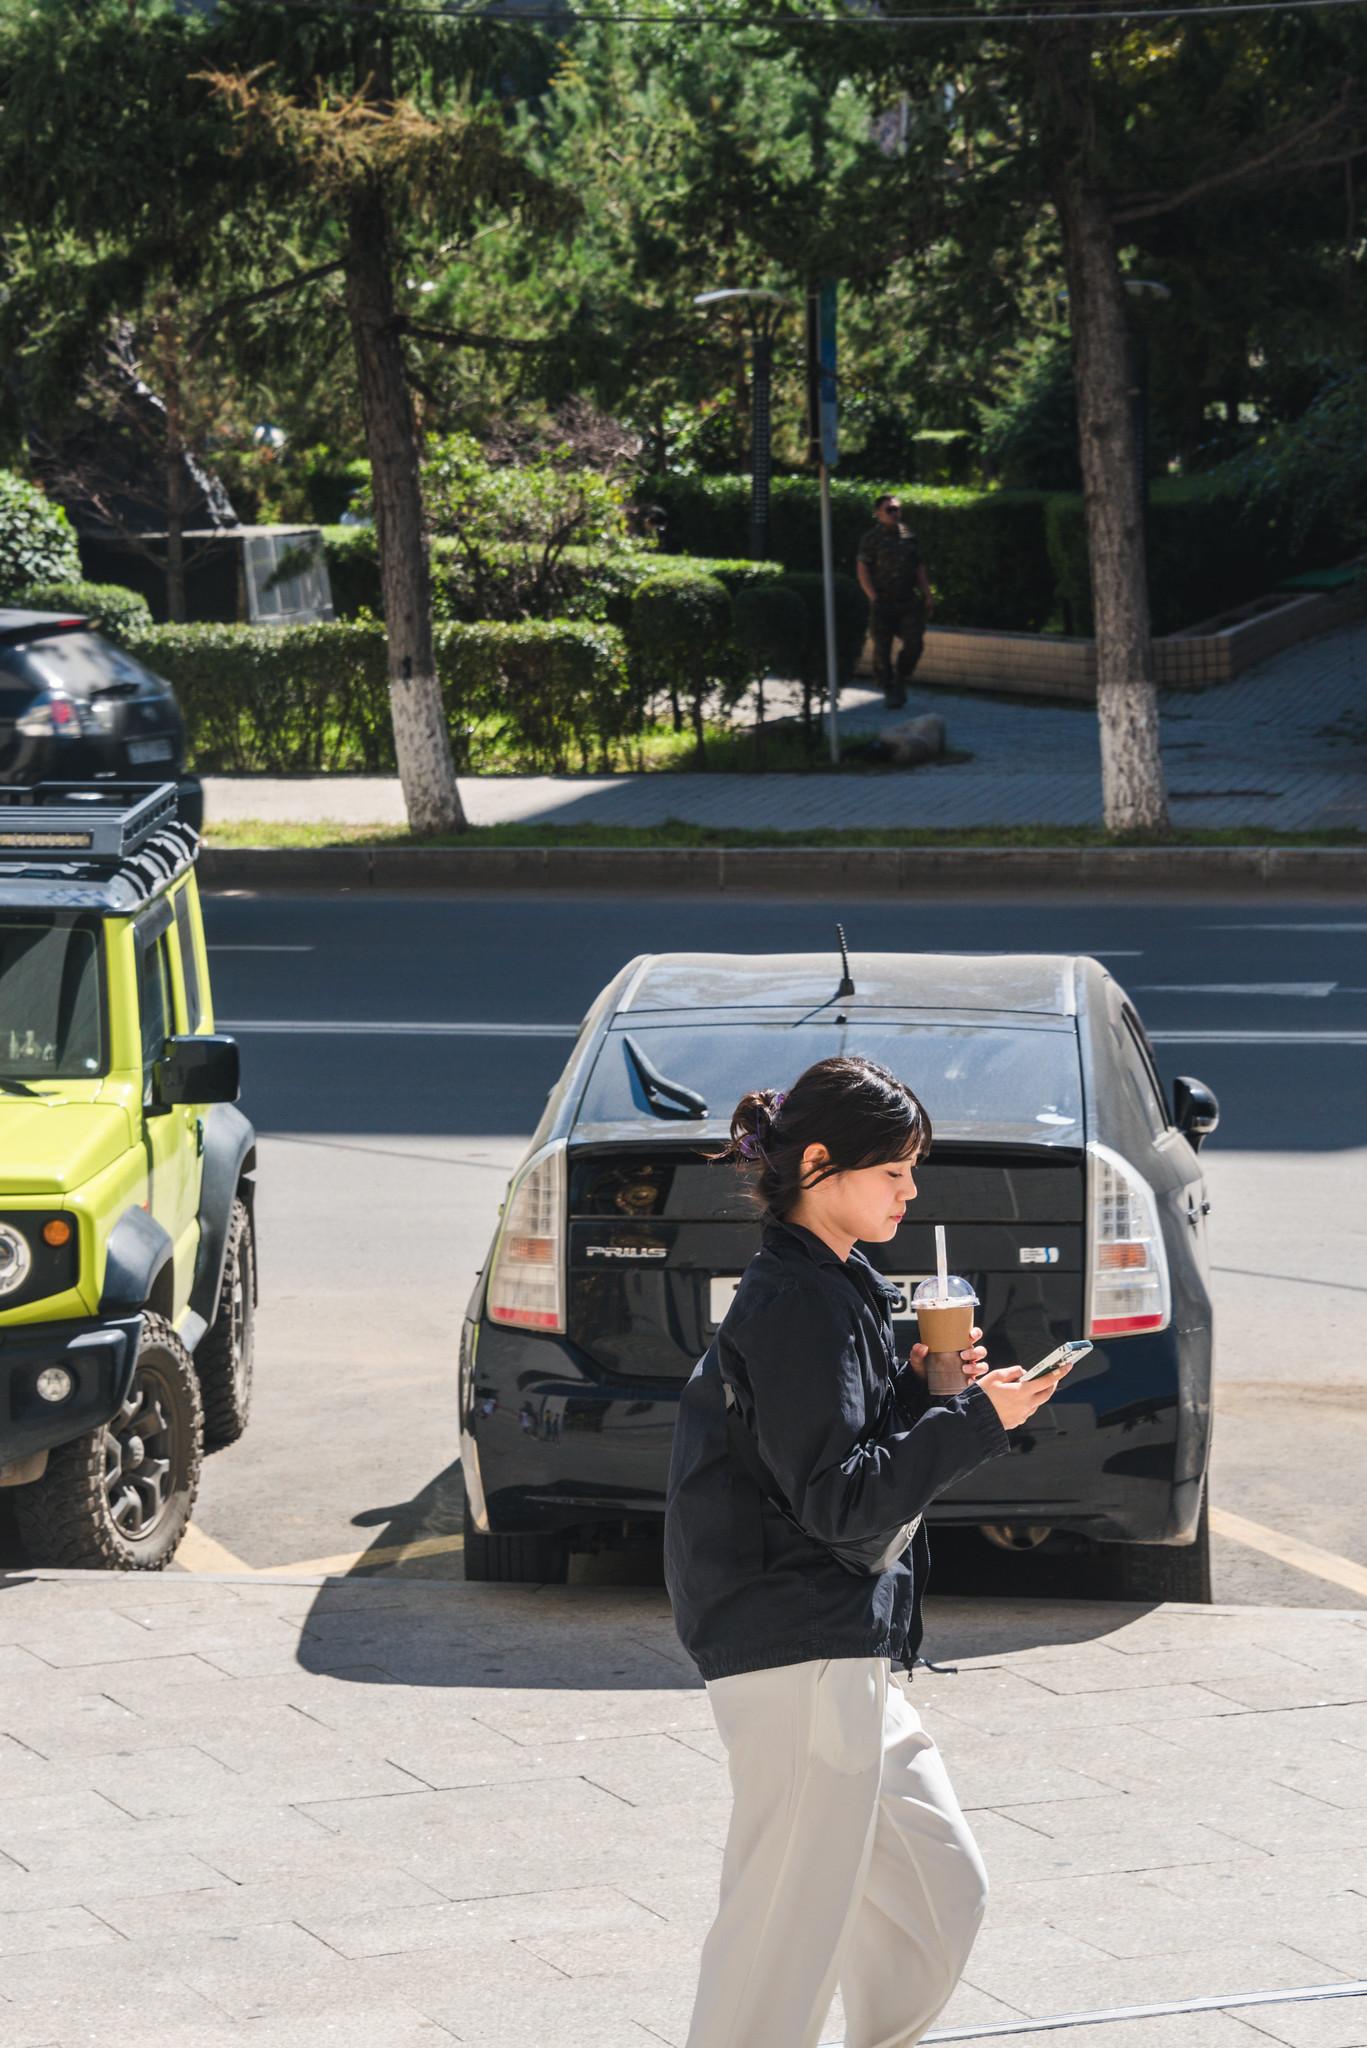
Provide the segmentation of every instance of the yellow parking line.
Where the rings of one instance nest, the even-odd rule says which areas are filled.
[[[1291,1565],[1299,1570],[1367,1598],[1367,1566],[1252,1521],[1228,1510],[1211,1506],[1209,1513],[1210,1526],[1213,1532]]]
[[[436,1556],[462,1550],[465,1541],[462,1534],[412,1540],[404,1544],[363,1550],[300,1562],[263,1568],[260,1575],[300,1575],[345,1573],[360,1565],[394,1564],[412,1559]]]
[[[187,1527],[175,1553],[173,1562],[189,1572],[212,1574],[252,1574],[254,1569],[191,1522]]]

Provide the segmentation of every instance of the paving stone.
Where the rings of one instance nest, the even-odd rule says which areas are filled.
[[[609,1941],[624,1941],[631,1933],[659,1931],[664,1925],[658,1916],[617,1891],[607,1887],[512,1893],[422,1905],[403,1911],[385,1909],[340,1918],[301,1911],[294,1916],[340,1954],[350,1958],[404,1953],[415,1950],[455,1948],[463,1954],[469,1945],[512,1939],[540,1954],[534,1942],[603,1932]]]
[[[1239,2009],[1238,2016],[1246,2028],[1245,2048],[1265,2048],[1268,2042],[1286,2043],[1286,2048],[1367,2048],[1367,1997],[1360,1996],[1352,1998],[1270,2005]]]
[[[214,1934],[254,1925],[293,1920],[321,1938],[323,1925],[369,1914],[393,1914],[443,1903],[440,1894],[411,1873],[371,1862],[367,1867],[325,1876],[291,1875],[237,1886],[204,1868],[207,1881],[196,1888],[170,1894],[101,1895],[97,1901],[101,1918],[131,1941],[160,1936]]]
[[[1119,1961],[1079,1942],[1070,1949],[1058,1945],[1068,1938],[1015,1929],[994,1932],[985,1928],[970,1956],[965,1975],[968,1982],[1021,2006],[1028,2014],[1043,2018],[1055,2013],[1094,2010],[1261,1989],[1297,1988],[1336,1978],[1315,1960],[1281,1943],[1230,1944],[1182,1953]]]
[[[114,1929],[83,1906],[71,1906],[16,1911],[0,1910],[0,1958],[13,1958],[48,1950],[80,1950],[116,1943],[122,1938]],[[9,1976],[15,1965],[7,1961],[4,1975]]]
[[[1186,2015],[1172,2015],[1072,2027],[1064,2031],[1031,2031],[1011,2037],[1010,2048],[1069,2048],[1256,2048],[1257,2037],[1239,2023],[1237,2015],[1209,2011]],[[946,2024],[943,2018],[924,2040],[933,2044],[938,2030]]]

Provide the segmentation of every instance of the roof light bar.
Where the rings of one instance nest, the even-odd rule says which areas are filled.
[[[155,833],[177,822],[178,796],[176,784],[111,783],[42,783],[29,787],[0,787],[0,860],[18,855],[30,861],[35,853],[79,852],[96,859],[122,861],[140,849]]]

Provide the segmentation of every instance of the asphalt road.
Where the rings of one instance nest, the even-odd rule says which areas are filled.
[[[211,897],[207,911],[217,1018],[243,1041],[245,1106],[262,1135],[259,1187],[261,1286],[256,1408],[247,1437],[208,1463],[195,1520],[206,1543],[182,1555],[210,1569],[219,1553],[262,1569],[385,1549],[459,1528],[454,1356],[457,1327],[505,1185],[589,1000],[624,960],[645,949],[776,951],[833,947],[836,913],[859,950],[1068,950],[1099,954],[1138,1002],[1165,1075],[1198,1075],[1220,1096],[1222,1127],[1205,1151],[1218,1331],[1213,1503],[1301,1547],[1296,1565],[1223,1532],[1216,1537],[1217,1600],[1367,1607],[1367,1422],[1360,1338],[1367,1283],[1367,1085],[1367,921],[1341,902],[854,903],[843,907],[743,899],[293,898]],[[982,1551],[936,1569],[997,1590],[1048,1590],[1051,1565]],[[459,1552],[449,1548],[393,1568],[429,1575],[460,1571]],[[1356,1583],[1338,1583],[1315,1552],[1357,1564]]]

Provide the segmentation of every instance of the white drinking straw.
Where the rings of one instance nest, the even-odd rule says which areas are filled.
[[[946,1241],[944,1225],[935,1225],[938,1287],[938,1299],[942,1302],[948,1302]]]

